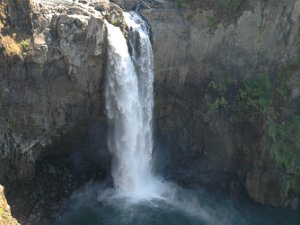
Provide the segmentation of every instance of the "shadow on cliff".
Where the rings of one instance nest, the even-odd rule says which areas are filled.
[[[74,191],[90,181],[104,181],[109,184],[113,182],[110,176],[111,159],[106,144],[107,127],[105,123],[94,123],[89,126],[88,131],[84,137],[73,136],[73,140],[66,136],[62,145],[57,145],[57,149],[54,149],[53,154],[40,159],[35,165],[35,176],[32,181],[27,183],[14,185],[6,184],[6,196],[12,211],[12,215],[22,224],[36,224],[40,225],[47,224],[54,218],[51,217],[63,207],[64,203]],[[63,151],[57,151],[65,146],[69,147]],[[55,144],[52,148],[56,148]]]

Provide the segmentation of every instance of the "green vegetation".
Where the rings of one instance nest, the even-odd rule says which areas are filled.
[[[9,129],[13,129],[14,125],[14,120],[12,116],[10,115],[8,115],[7,122],[7,128]]]
[[[120,16],[118,15],[113,14],[111,18],[110,23],[115,26],[119,26],[118,27],[122,25],[122,20]]]
[[[20,45],[16,42],[14,38],[9,36],[5,36],[1,38],[0,39],[0,43],[3,45],[4,49],[4,53],[9,56],[15,55],[19,55],[21,54],[21,50]]]
[[[227,100],[223,97],[219,98],[218,98],[213,102],[209,104],[209,109],[211,110],[215,110],[221,108],[225,108],[229,105],[228,104]]]
[[[0,207],[0,217],[2,217],[4,213],[4,209]]]
[[[27,39],[23,39],[19,44],[21,47],[22,51],[22,55],[25,56],[27,55],[29,47],[30,47],[31,43],[31,42],[30,38],[25,38]]]
[[[293,114],[280,121],[275,121],[272,117],[267,122],[268,135],[270,139],[270,146],[271,154],[275,161],[286,169],[287,173],[296,173],[296,167],[299,166],[300,158],[300,138],[299,140],[300,134],[300,115]]]
[[[217,27],[217,26],[219,22],[217,17],[213,15],[212,16],[208,16],[207,19],[207,21],[210,27],[214,28]]]
[[[9,5],[9,1],[4,1],[0,3],[0,45],[2,45],[3,49],[3,53],[8,56],[21,55],[26,56],[28,49],[29,48],[31,43],[31,39],[28,37],[29,35],[23,32],[20,32],[14,28],[10,26],[8,22],[7,21],[7,14],[8,14],[7,10],[7,5]],[[25,1],[19,1],[18,4],[23,5]],[[28,4],[28,2],[26,3],[24,4]]]
[[[274,87],[269,77],[265,75],[261,75],[259,78],[253,79],[246,79],[239,81],[238,80],[234,81],[218,81],[214,80],[209,82],[207,85],[207,93],[210,103],[218,100],[220,103],[220,99],[225,98],[222,102],[226,102],[229,104],[228,109],[234,114],[240,113],[245,112],[243,113],[258,115],[261,117],[268,118],[272,105],[277,101],[274,97],[281,96],[285,96],[288,92],[286,85],[280,83],[278,87]]]
[[[289,176],[285,178],[283,189],[283,193],[282,193],[284,197],[288,196],[289,191],[294,191],[296,192],[300,190],[300,177],[291,177]]]
[[[4,48],[4,53],[8,56],[19,55],[23,54],[21,55],[25,56],[27,51],[30,46],[31,42],[30,38],[27,38],[20,41],[21,42],[16,41],[16,34],[14,33],[10,35],[12,36],[6,36],[0,37],[0,43],[2,44]]]
[[[177,7],[181,9],[182,8],[189,6],[187,5],[192,1],[188,0],[176,0]]]
[[[273,101],[272,96],[272,87],[271,82],[268,76],[263,75],[259,78],[254,80],[246,80],[242,81],[239,91],[237,99],[237,104],[239,104],[239,107],[246,107],[246,110],[254,110],[254,111],[262,113],[264,116],[268,111],[268,109],[272,102]]]
[[[19,43],[23,50],[27,50],[30,46],[30,38],[27,38],[23,40]]]
[[[205,96],[206,100],[208,103],[208,107],[209,109],[214,111],[222,108],[226,108],[228,106],[228,102],[225,97],[226,89],[227,88],[225,83],[218,81],[210,81],[207,86],[207,93]]]
[[[279,167],[283,168],[287,175],[284,184],[284,194],[287,195],[289,191],[298,191],[300,188],[300,179],[296,178],[299,174],[300,158],[300,115],[295,112],[287,112],[290,110],[284,110],[283,104],[290,92],[289,88],[286,81],[286,76],[280,75],[271,80],[269,76],[262,75],[254,79],[246,79],[239,81],[210,80],[206,85],[205,98],[208,110],[218,113],[224,113],[229,119],[230,124],[234,125],[249,119],[255,123],[258,129],[264,129],[268,142],[268,151],[270,156]]]

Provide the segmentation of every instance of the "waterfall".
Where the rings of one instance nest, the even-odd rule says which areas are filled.
[[[108,33],[108,64],[106,74],[106,89],[105,93],[106,101],[106,109],[109,120],[109,129],[108,146],[114,158],[112,172],[115,188],[118,193],[133,198],[142,199],[152,197],[158,195],[158,180],[152,175],[151,168],[152,150],[153,146],[152,133],[153,93],[153,79],[154,81],[152,47],[150,42],[147,25],[139,15],[135,13],[124,13],[124,17],[129,29],[128,33],[131,56],[125,37],[119,28],[107,23]]]

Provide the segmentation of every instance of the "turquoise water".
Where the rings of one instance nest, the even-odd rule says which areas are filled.
[[[71,201],[68,210],[58,219],[57,225],[300,225],[300,213],[282,209],[277,209],[265,207],[247,202],[241,202],[233,201],[219,194],[208,194],[202,191],[186,190],[181,189],[173,195],[172,200],[154,199],[150,201],[144,201],[137,203],[132,203],[129,199],[121,198],[108,194],[101,189],[92,188],[88,188],[83,191],[76,193]]]

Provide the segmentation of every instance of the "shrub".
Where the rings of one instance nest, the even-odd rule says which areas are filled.
[[[265,75],[262,75],[259,79],[244,80],[241,84],[239,91],[238,99],[238,103],[242,104],[249,109],[252,109],[263,113],[267,113],[268,108],[272,102],[273,93],[272,92],[272,87],[271,82],[269,77]],[[243,107],[243,105],[240,106]]]
[[[290,90],[286,81],[286,77],[282,74],[272,81],[268,76],[262,74],[259,78],[247,79],[237,82],[218,80],[214,80],[207,83],[205,98],[206,100],[208,109],[221,113],[226,113],[229,122],[233,125],[250,118],[262,129],[265,129],[265,133],[268,141],[268,151],[271,158],[273,159],[277,166],[283,168],[287,174],[294,174],[286,183],[286,188],[289,189],[295,188],[297,182],[292,179],[298,172],[300,164],[300,115],[292,112],[283,110],[282,106],[289,94]]]
[[[180,9],[185,7],[189,5],[188,4],[190,0],[176,0],[177,7],[180,8]]]
[[[2,217],[4,213],[4,209],[0,207],[0,217]]]
[[[28,49],[29,46],[30,48],[30,38],[27,38],[25,39],[20,42],[20,46],[21,46],[23,51]]]
[[[30,46],[30,38],[23,39],[23,40],[18,43],[15,39],[16,39],[16,34],[14,33],[9,36],[0,37],[0,41],[2,44],[4,48],[4,52],[7,56],[20,55],[22,54],[24,57],[26,54],[26,52]]]
[[[219,22],[217,17],[213,15],[211,16],[209,16],[207,17],[207,21],[210,27],[215,28],[217,26]]]
[[[22,52],[20,45],[11,37],[9,36],[5,36],[1,38],[1,42],[4,48],[5,54],[9,56],[16,55],[20,55]]]
[[[279,122],[276,121],[270,118],[267,124],[268,131],[268,135],[270,139],[270,146],[271,154],[275,161],[286,169],[287,173],[296,173],[296,168],[300,162],[300,116],[296,114],[291,114],[288,118],[284,119],[281,118]]]

